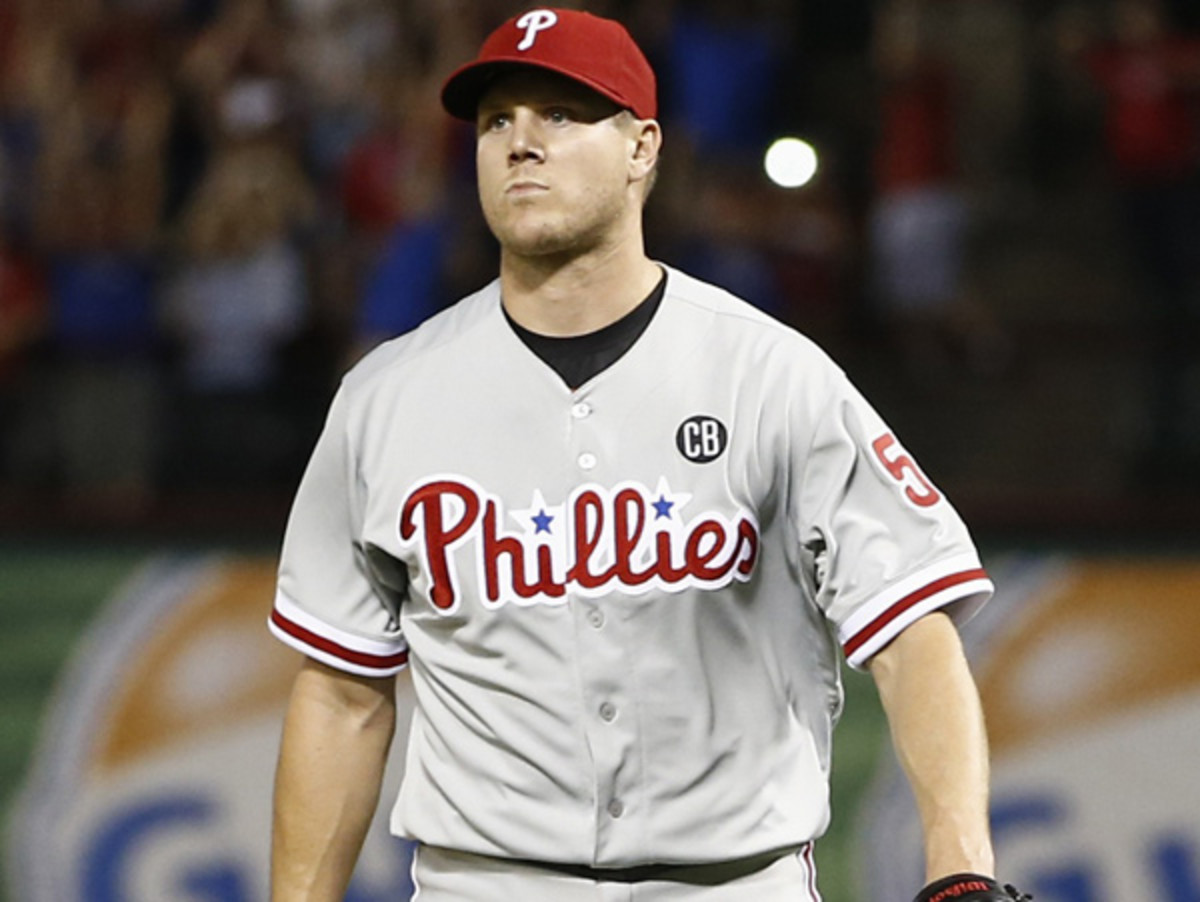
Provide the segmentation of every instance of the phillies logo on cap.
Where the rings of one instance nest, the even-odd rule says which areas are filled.
[[[541,7],[513,17],[486,37],[476,58],[457,69],[444,83],[441,96],[444,109],[457,118],[474,121],[481,96],[501,77],[513,70],[514,65],[544,69],[577,81],[643,119],[653,119],[657,113],[656,80],[652,68],[630,34],[619,22],[574,9]],[[552,30],[552,40],[541,37]]]
[[[521,16],[516,22],[516,28],[525,30],[525,37],[515,46],[518,51],[526,51],[533,47],[539,32],[550,28],[557,24],[558,16],[554,11],[547,9],[537,9],[529,12]]]

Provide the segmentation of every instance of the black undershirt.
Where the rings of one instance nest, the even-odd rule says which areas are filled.
[[[530,350],[555,371],[573,391],[607,368],[627,352],[648,327],[664,296],[666,279],[665,273],[652,292],[630,312],[615,322],[594,332],[579,336],[561,337],[540,335],[518,324],[505,312],[506,319],[517,335]]]

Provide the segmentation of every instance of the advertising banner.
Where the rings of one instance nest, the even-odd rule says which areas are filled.
[[[266,620],[274,593],[274,558],[206,557],[160,558],[145,566],[88,631],[55,692],[29,779],[9,826],[7,865],[12,898],[21,902],[263,902],[267,897],[272,782],[286,696],[302,658],[268,635]],[[411,897],[409,847],[386,833],[387,804],[381,804],[347,902],[397,902]],[[407,680],[399,680],[400,724],[383,798],[394,798],[402,767],[411,694]]]
[[[987,720],[992,752],[992,823],[1001,880],[1012,882],[1041,902],[1200,902],[1200,571],[1200,562],[1171,559],[1037,559],[1022,559],[992,570],[1000,590],[981,618],[966,628]],[[889,762],[863,815],[868,887],[862,896],[878,902],[910,902],[912,887],[923,883],[919,830],[912,801],[893,761]]]

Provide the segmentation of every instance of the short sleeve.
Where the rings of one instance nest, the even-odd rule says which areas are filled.
[[[907,626],[932,611],[945,610],[959,625],[971,617],[994,592],[967,529],[955,509],[918,466],[884,422],[843,375],[838,377],[822,413],[812,427],[812,442],[803,461],[795,523],[813,570],[810,576],[818,604],[835,627],[848,663],[859,670]]]
[[[389,676],[406,667],[408,650],[399,626],[398,605],[377,587],[371,579],[360,538],[362,515],[359,480],[347,426],[349,404],[344,387],[333,400],[329,415],[297,491],[283,541],[276,596],[269,622],[270,631],[279,639],[308,656],[343,671],[366,676]]]

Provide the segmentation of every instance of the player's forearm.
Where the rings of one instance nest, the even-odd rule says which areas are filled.
[[[927,877],[930,881],[953,873],[969,872],[993,875],[994,863],[988,826],[988,765],[986,736],[978,693],[964,657],[956,629],[946,616],[934,613],[908,628],[870,664],[889,723],[896,753],[912,787],[924,831]]]
[[[359,680],[308,661],[295,681],[285,722],[275,784],[271,873],[271,902],[331,902],[342,899],[378,801],[384,768],[396,721],[393,680]]]

